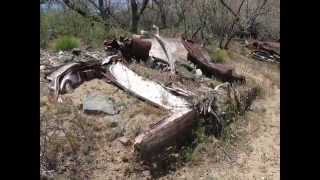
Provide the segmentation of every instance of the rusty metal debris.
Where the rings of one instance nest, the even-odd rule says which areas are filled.
[[[247,96],[240,93],[232,87],[229,83],[218,86],[214,89],[207,87],[202,91],[194,91],[175,84],[165,85],[145,78],[139,75],[129,68],[125,63],[130,63],[132,59],[144,61],[152,61],[152,63],[161,63],[169,65],[171,71],[176,77],[181,75],[175,73],[176,65],[185,64],[190,61],[201,70],[194,68],[201,77],[202,71],[205,75],[214,76],[224,81],[231,82],[238,81],[245,82],[245,78],[235,73],[233,69],[222,64],[217,64],[210,62],[210,58],[207,52],[198,44],[185,39],[171,41],[163,38],[156,34],[154,39],[148,39],[136,38],[126,39],[121,37],[119,41],[115,39],[113,40],[104,42],[105,48],[111,54],[101,61],[95,60],[84,62],[71,63],[64,65],[47,77],[50,82],[49,88],[56,98],[61,94],[68,92],[68,89],[73,89],[85,81],[95,78],[102,78],[108,83],[112,83],[129,93],[154,105],[165,109],[169,111],[170,115],[157,123],[150,125],[150,127],[135,138],[134,144],[135,150],[145,153],[156,150],[173,142],[176,137],[186,131],[191,129],[193,122],[200,116],[207,117],[210,113],[210,118],[222,125],[224,117],[229,105],[222,105],[231,101],[238,106],[246,106],[246,104],[250,104],[253,99],[244,98],[246,101],[240,99]],[[255,93],[251,93],[252,97],[255,97]],[[205,96],[200,93],[206,92]],[[245,104],[240,103],[245,102]]]
[[[151,35],[154,39],[131,39],[133,40],[123,38],[119,41],[115,40],[109,41],[105,41],[105,46],[107,51],[113,51],[117,50],[121,52],[123,56],[127,59],[132,57],[136,57],[136,59],[141,59],[145,60],[149,57],[157,58],[153,63],[161,62],[162,64],[167,63],[170,67],[171,72],[174,73],[175,71],[175,64],[179,61],[184,61],[189,60],[200,68],[206,75],[210,76],[214,76],[223,81],[233,82],[236,81],[245,82],[245,78],[235,73],[233,68],[229,67],[225,65],[210,62],[210,58],[208,54],[200,45],[188,40],[184,39],[178,41],[176,40],[169,40],[161,37],[161,36],[146,32],[142,32],[145,34]]]
[[[114,64],[109,65],[107,78],[111,79],[113,83],[130,93],[152,104],[166,109],[171,112],[170,116],[167,118],[150,127],[150,129],[142,133],[136,137],[134,144],[136,150],[147,152],[146,151],[154,150],[161,147],[166,145],[166,142],[170,142],[178,133],[183,133],[179,130],[184,130],[188,128],[194,119],[196,114],[195,110],[191,109],[192,105],[187,101],[183,97],[175,95],[169,90],[161,85],[153,81],[147,80],[140,76],[135,73],[123,64],[119,62]],[[186,93],[188,92],[177,89],[176,90],[180,93]]]
[[[185,39],[184,38],[183,44],[188,51],[188,59],[195,64],[198,65],[201,70],[208,75],[212,75],[222,80],[222,81],[226,81],[230,82],[237,81],[244,82],[246,78],[235,73],[233,68],[229,67],[226,66],[226,65],[214,63],[210,62],[210,58],[207,52],[204,51],[202,47],[198,44],[196,44],[189,40]]]
[[[87,61],[89,62],[84,62],[70,63],[63,66],[46,77],[49,81],[49,89],[50,93],[54,96],[55,99],[58,99],[60,94],[67,92],[75,88],[85,81],[88,81],[95,78],[100,78],[102,77],[101,72],[103,72],[104,71],[99,62],[93,61]]]
[[[248,49],[252,50],[251,51],[250,55],[254,58],[258,60],[271,62],[280,63],[280,42],[268,42],[254,41],[250,43],[249,43],[246,45]]]
[[[130,61],[132,57],[133,59],[145,61],[147,60],[149,56],[149,52],[151,48],[151,43],[138,38],[128,39],[120,38],[120,40],[119,41],[115,39],[111,41],[105,41],[104,43],[106,52],[107,51],[115,52],[120,51],[120,52],[126,60]]]

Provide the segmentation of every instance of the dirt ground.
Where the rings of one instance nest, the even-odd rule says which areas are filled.
[[[75,126],[74,131],[80,134],[78,138],[78,145],[80,149],[76,150],[65,141],[60,142],[60,146],[64,147],[59,154],[54,156],[51,160],[63,157],[68,157],[71,151],[76,155],[75,159],[64,158],[63,167],[54,179],[69,179],[76,173],[82,174],[77,179],[94,179],[98,180],[113,179],[151,179],[150,172],[145,170],[134,158],[132,146],[119,143],[119,137],[127,137],[131,142],[142,129],[148,128],[147,124],[158,121],[166,116],[168,113],[127,94],[121,90],[101,80],[93,80],[83,84],[72,93],[64,95],[65,103],[75,107],[74,113],[69,113],[69,110],[62,110],[49,103],[45,97],[46,93],[41,94],[41,115],[47,116],[41,121],[46,121],[46,126],[57,124],[59,118],[63,117],[67,121],[73,122],[75,118],[68,118],[67,116],[81,117],[84,123],[80,128]],[[155,179],[192,179],[231,180],[262,179],[267,180],[280,179],[280,71],[279,65],[256,61],[241,55],[242,51],[236,49],[234,53],[229,53],[232,60],[225,63],[235,67],[236,71],[246,76],[248,80],[248,84],[260,86],[262,90],[261,94],[252,106],[250,111],[229,126],[220,140],[210,135],[192,151],[188,155],[189,160]],[[81,112],[82,99],[89,93],[103,93],[112,96],[122,108],[119,115],[113,116],[88,116]],[[110,122],[114,119],[118,119],[117,127],[110,126]],[[69,132],[64,132],[65,135],[59,134],[55,136],[66,136]],[[88,144],[90,150],[81,147]],[[87,132],[82,136],[81,131]],[[43,91],[47,90],[43,84]],[[119,133],[119,127],[123,128]],[[71,147],[70,151],[65,150]]]

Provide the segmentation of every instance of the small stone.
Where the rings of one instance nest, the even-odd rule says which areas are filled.
[[[144,170],[142,173],[143,175],[149,177],[147,176],[151,176],[151,174],[149,170]]]
[[[116,121],[112,121],[110,125],[110,127],[117,127],[118,126],[118,122]]]
[[[127,156],[124,156],[120,159],[124,162],[128,162],[129,160]]]
[[[201,75],[203,74],[202,71],[200,69],[196,69],[196,73],[195,73],[197,77],[203,76]]]
[[[109,127],[113,128],[118,126],[119,124],[120,117],[117,115],[110,116],[108,115],[104,117],[104,121],[106,121],[108,127]]]
[[[118,139],[121,143],[122,144],[125,146],[127,146],[131,144],[131,141],[126,137],[122,137]]]
[[[84,98],[83,107],[84,112],[89,113],[105,113],[110,115],[114,115],[119,113],[119,111],[115,105],[115,104],[114,100],[110,97],[103,95],[97,95],[89,94]]]
[[[175,153],[171,155],[174,157],[177,158],[179,157],[179,154],[177,153]]]
[[[81,50],[79,48],[75,48],[73,49],[72,50],[72,54],[78,56],[81,54]]]
[[[40,68],[41,71],[46,69],[46,66],[45,65],[41,65]]]
[[[124,129],[119,127],[114,127],[116,128],[112,128],[111,131],[111,132],[109,136],[109,140],[112,141],[119,137],[123,136],[124,132]]]
[[[72,61],[73,60],[73,56],[71,55],[60,55],[58,58],[60,62],[66,63]]]

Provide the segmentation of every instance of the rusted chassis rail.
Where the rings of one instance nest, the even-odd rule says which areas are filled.
[[[197,65],[207,76],[211,76],[212,75],[225,82],[232,82],[236,81],[244,83],[245,81],[245,77],[237,74],[234,71],[234,69],[225,65],[210,62],[210,57],[204,51],[199,44],[196,44],[191,41],[184,39],[183,39],[182,43],[187,50],[188,52],[188,60]]]
[[[157,124],[153,126],[148,130],[139,135],[135,138],[134,147],[136,151],[144,155],[150,155],[158,152],[165,147],[169,146],[168,145],[176,143],[177,139],[178,138],[183,136],[192,129],[192,126],[194,121],[198,115],[195,110],[190,110],[183,112],[179,112],[161,121]]]

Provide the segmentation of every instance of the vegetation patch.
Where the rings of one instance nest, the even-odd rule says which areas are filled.
[[[230,59],[229,55],[227,51],[219,48],[218,47],[215,51],[211,51],[211,53],[209,50],[209,54],[213,62],[218,63],[224,63],[230,60]]]
[[[57,51],[63,50],[62,51],[70,50],[74,48],[78,48],[80,45],[80,39],[76,38],[72,36],[63,36],[58,38],[54,41],[53,46],[54,44],[54,49]]]

